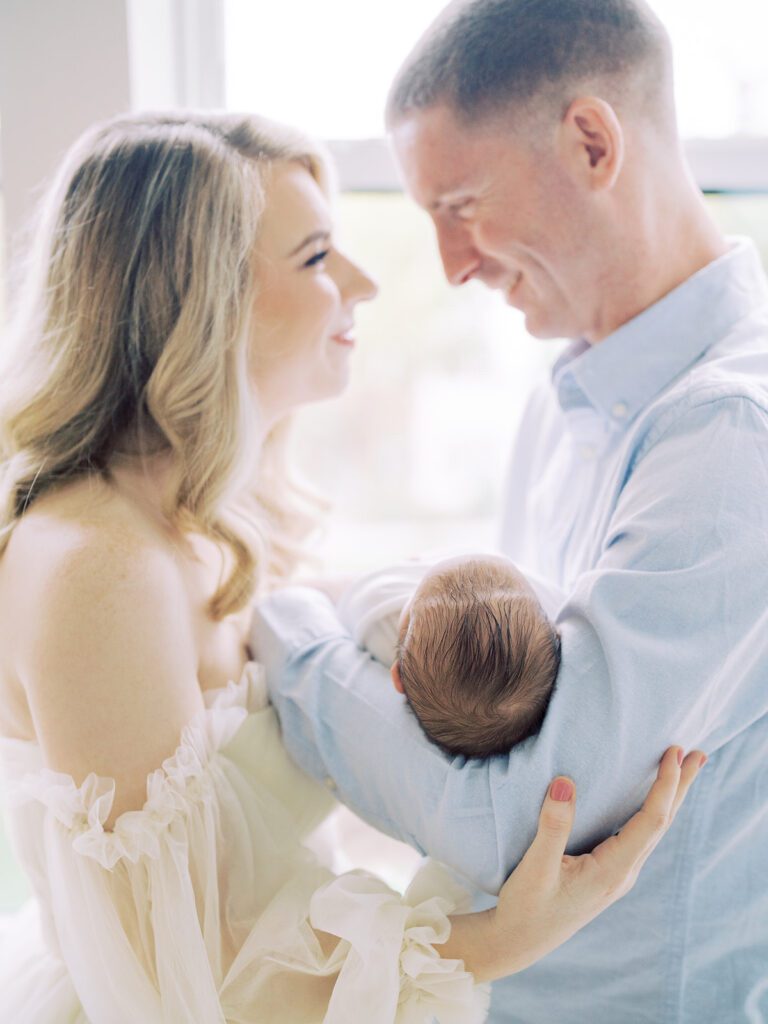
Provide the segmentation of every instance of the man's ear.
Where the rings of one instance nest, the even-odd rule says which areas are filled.
[[[390,670],[392,681],[395,688],[399,693],[404,695],[404,690],[400,674],[399,665],[399,661],[395,661]]]
[[[574,176],[594,191],[606,191],[613,188],[624,163],[624,132],[614,109],[605,101],[595,97],[579,97],[571,103],[559,127],[559,145],[561,158]]]

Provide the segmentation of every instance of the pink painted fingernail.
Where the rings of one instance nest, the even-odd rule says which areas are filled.
[[[684,756],[682,748],[678,748],[677,755],[677,761],[679,766],[682,766]]]
[[[572,784],[568,779],[558,778],[552,784],[550,790],[550,796],[554,801],[563,802],[569,802],[572,798],[574,789]]]
[[[699,764],[699,768],[703,767],[707,762],[708,758],[706,754],[702,754],[700,758]]]

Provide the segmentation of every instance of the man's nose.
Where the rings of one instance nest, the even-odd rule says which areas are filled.
[[[476,274],[480,267],[482,260],[480,254],[474,245],[470,232],[463,226],[451,226],[439,225],[437,229],[438,244],[445,275],[451,285],[458,286],[467,282]]]

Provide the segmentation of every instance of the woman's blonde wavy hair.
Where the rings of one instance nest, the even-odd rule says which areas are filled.
[[[312,498],[288,477],[285,459],[286,422],[277,426],[260,446],[258,411],[249,377],[248,352],[256,285],[254,251],[265,194],[265,174],[275,161],[300,161],[328,193],[329,167],[322,150],[296,131],[251,115],[181,113],[122,116],[91,129],[73,146],[41,207],[41,220],[10,338],[0,390],[0,556],[22,515],[40,495],[65,482],[96,472],[108,480],[110,460],[127,451],[141,456],[171,454],[174,475],[170,501],[164,511],[171,525],[186,533],[197,532],[230,547],[235,565],[211,600],[209,612],[217,620],[244,607],[261,581],[287,575],[298,561],[302,541],[314,522]]]

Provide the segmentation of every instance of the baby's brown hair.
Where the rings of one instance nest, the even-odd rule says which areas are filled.
[[[497,574],[482,561],[465,563],[433,578],[426,593],[413,603],[407,628],[398,645],[398,668],[404,694],[427,737],[448,754],[481,757],[507,752],[511,747],[537,732],[544,718],[560,665],[560,637],[531,591],[500,586]]]

